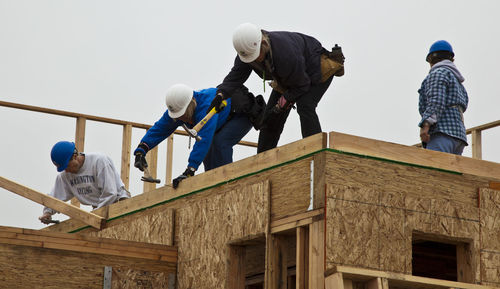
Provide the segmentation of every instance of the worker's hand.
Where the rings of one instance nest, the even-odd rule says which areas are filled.
[[[196,169],[195,169],[191,167],[187,167],[183,174],[182,174],[178,177],[173,180],[172,185],[173,183],[173,188],[176,189],[181,181],[191,176],[194,176]]]
[[[294,106],[294,102],[289,101],[282,95],[278,100],[276,104],[273,109],[274,112],[277,113],[281,113],[286,111],[290,109]]]
[[[223,94],[220,92],[219,91],[211,103],[209,108],[208,108],[206,112],[207,114],[213,109],[211,108],[215,108],[216,113],[219,113],[224,107],[225,106],[221,103],[224,99]]]
[[[47,213],[44,213],[43,215],[39,217],[39,219],[42,223],[46,224],[50,224],[52,219],[52,215]]]
[[[423,144],[424,143],[428,143],[430,140],[429,130],[430,124],[428,122],[424,122],[421,128],[420,129],[420,138]]]
[[[134,166],[140,170],[140,171],[144,171],[144,169],[148,167],[148,165],[144,153],[140,151],[136,151],[135,154],[135,159]]]

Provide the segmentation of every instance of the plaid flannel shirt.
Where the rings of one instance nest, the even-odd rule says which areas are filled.
[[[422,83],[421,88],[418,90],[419,94],[419,112],[422,117],[418,125],[420,128],[425,120],[431,120],[431,126],[429,130],[429,135],[438,132],[454,137],[463,141],[467,144],[466,131],[463,119],[463,112],[467,109],[468,103],[468,95],[464,87],[453,73],[451,69],[442,66],[435,69],[432,69]]]

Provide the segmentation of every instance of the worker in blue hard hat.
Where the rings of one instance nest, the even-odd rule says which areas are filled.
[[[418,125],[420,128],[420,137],[423,145],[427,149],[461,155],[465,146],[467,146],[466,132],[463,115],[468,105],[468,95],[466,90],[462,84],[464,82],[464,78],[454,63],[454,52],[450,43],[444,40],[439,40],[432,44],[427,55],[426,60],[430,65],[431,68],[427,76],[422,83],[419,93],[419,111],[421,119]]]
[[[126,190],[119,173],[116,169],[111,159],[107,156],[95,153],[79,153],[76,148],[74,142],[60,141],[54,145],[51,151],[51,159],[60,174],[57,176],[54,187],[49,195],[54,197],[63,201],[67,201],[75,197],[83,204],[92,206],[94,208],[99,208],[130,197],[130,193]],[[56,213],[53,209],[46,207],[43,210],[43,215],[39,217],[41,222],[47,224],[51,222],[52,215]]]

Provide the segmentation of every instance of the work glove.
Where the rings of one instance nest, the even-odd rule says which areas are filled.
[[[293,107],[294,107],[294,102],[289,101],[282,95],[278,100],[276,104],[273,108],[273,112],[277,114],[284,112],[288,110]]]
[[[173,188],[176,189],[181,181],[189,177],[194,176],[196,169],[193,168],[188,166],[186,170],[178,177],[173,180],[172,185],[173,183]]]
[[[148,165],[145,156],[149,148],[145,143],[140,143],[137,148],[134,152],[135,158],[134,166],[140,170],[140,171],[144,171],[144,169],[148,167]]]
[[[220,92],[218,92],[213,100],[210,105],[206,112],[207,115],[212,109],[213,108],[215,108],[217,114],[218,113],[224,108],[222,102],[224,99],[223,94]]]

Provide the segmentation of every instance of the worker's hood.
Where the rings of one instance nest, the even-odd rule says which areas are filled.
[[[449,60],[443,60],[433,65],[430,71],[431,72],[435,69],[442,67],[446,67],[450,69],[457,78],[461,84],[465,79],[461,74],[454,63],[455,62],[453,62]]]

